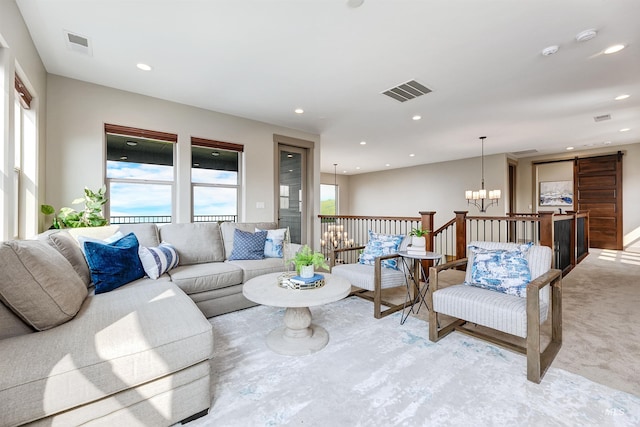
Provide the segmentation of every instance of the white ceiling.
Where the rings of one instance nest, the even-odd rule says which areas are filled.
[[[562,152],[570,145],[578,149],[601,147],[607,141],[614,146],[640,142],[640,0],[366,0],[360,8],[350,8],[345,0],[56,0],[16,0],[48,72],[54,74],[319,134],[322,142],[321,171],[332,173],[337,162],[339,173],[353,174],[477,156],[481,153],[478,137],[486,135],[485,154],[538,150],[537,155]],[[381,94],[384,90],[413,79],[434,90],[430,94],[402,103]],[[90,39],[92,57],[70,50],[65,42],[65,29]],[[577,43],[576,34],[590,28],[598,30],[597,38]],[[619,53],[604,56],[603,49],[618,43],[628,46]],[[542,48],[558,44],[559,52],[543,57]],[[140,61],[154,68],[148,73],[135,68]],[[611,121],[594,122],[594,116],[611,114]],[[632,95],[624,101],[613,101],[620,94]],[[304,114],[294,114],[294,108],[304,108]],[[411,119],[416,113],[423,117],[419,122]]]

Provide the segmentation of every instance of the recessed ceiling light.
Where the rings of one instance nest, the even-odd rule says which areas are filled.
[[[605,145],[609,145],[613,142],[609,141],[604,141],[603,144]]]
[[[415,157],[415,155],[416,154],[413,153],[409,154],[409,157]]]
[[[604,50],[604,54],[610,54],[618,52],[625,48],[625,45],[619,44],[611,46],[610,47]]]
[[[348,172],[345,170],[343,170],[343,174],[346,174]]]
[[[566,150],[572,150],[575,148],[572,146],[568,146],[570,147],[566,147]]]
[[[619,100],[623,100],[628,98],[631,96],[628,94],[622,94],[618,96],[614,98],[614,99],[618,101]]]
[[[293,158],[293,154],[287,154],[288,159],[289,158]]]
[[[594,29],[589,29],[581,32],[576,35],[576,41],[580,42],[584,42],[592,39],[596,37],[598,32]]]
[[[626,132],[630,130],[630,128],[624,128],[619,130],[621,131],[619,132]]]
[[[201,165],[199,163],[195,163],[194,162],[193,167],[198,167]]]
[[[545,48],[541,52],[543,56],[549,56],[554,54],[559,50],[559,46],[556,45],[552,45]]]
[[[362,141],[361,140],[360,145],[366,145],[367,144],[366,141]]]
[[[415,121],[421,120],[422,117],[419,115],[415,115],[411,118]]]
[[[388,167],[392,166],[388,163],[384,165],[387,167]]]
[[[126,156],[122,156],[121,155],[120,160],[126,160],[129,158]]]
[[[126,144],[129,146],[136,146],[139,144],[135,141],[126,141]]]
[[[212,152],[212,154],[211,152],[212,156],[218,156],[221,154],[218,152]]]
[[[302,108],[298,108],[293,111],[297,114],[303,114],[304,112],[304,110]]]
[[[153,68],[152,67],[146,64],[142,63],[139,63],[135,66],[141,70],[145,71],[149,71]]]
[[[360,167],[358,166],[356,166],[356,170],[360,170]]]

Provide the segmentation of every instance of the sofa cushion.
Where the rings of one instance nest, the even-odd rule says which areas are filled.
[[[87,288],[65,257],[47,243],[39,240],[16,240],[1,243],[0,248],[0,299],[28,324],[38,330],[46,330],[71,320],[76,314],[87,295]]]
[[[181,265],[173,269],[168,273],[172,281],[186,293],[191,294],[213,290],[243,283],[243,273],[242,269],[235,265],[224,262],[214,262],[210,263],[205,263],[189,265],[185,266]]]
[[[250,279],[257,276],[272,273],[285,271],[285,263],[282,258],[266,258],[261,260],[230,260],[225,262],[227,263],[236,266],[242,269],[243,275],[242,283],[244,283]]]
[[[0,409],[3,425],[18,425],[86,404],[182,370],[210,358],[213,350],[212,326],[198,309],[193,301],[168,280],[153,281],[144,280],[134,284],[127,285],[105,294],[87,297],[75,320],[50,330],[4,341],[0,347]],[[26,369],[10,369],[17,359]]]
[[[140,246],[138,253],[145,272],[150,279],[156,279],[178,265],[179,258],[174,246],[168,243],[163,243],[156,247],[150,247]]]
[[[0,341],[12,337],[33,333],[35,330],[28,325],[4,304],[5,303],[0,302]]]
[[[91,275],[84,255],[76,239],[75,239],[65,230],[56,230],[56,231],[46,234],[41,235],[43,239],[62,254],[72,266],[84,283],[88,286],[91,284]]]
[[[234,232],[234,248],[228,260],[260,260],[264,258],[264,253],[267,231],[247,232],[237,229]]]
[[[262,230],[269,230],[277,228],[277,223],[273,222],[260,222],[246,223],[224,222],[220,224],[220,228],[224,243],[224,247],[225,259],[228,259],[233,250],[234,244],[234,233],[236,229],[249,232],[254,232],[256,228]]]
[[[112,243],[103,243],[92,241],[88,241],[84,242],[85,254],[90,269],[92,280],[95,286],[95,290],[96,294],[107,292],[139,278],[143,277],[145,273],[138,254],[139,244],[137,239],[133,232]]]
[[[216,223],[185,223],[183,224],[167,224],[159,227],[161,241],[171,243],[176,249],[180,258],[180,265],[188,265],[220,261],[224,261],[224,252],[220,230],[220,226]]]

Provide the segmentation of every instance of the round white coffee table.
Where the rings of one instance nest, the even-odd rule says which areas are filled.
[[[266,340],[268,346],[275,352],[285,355],[297,356],[310,354],[324,348],[329,340],[329,333],[320,326],[311,323],[312,316],[309,307],[337,301],[346,297],[351,292],[351,285],[346,279],[326,273],[322,273],[325,279],[325,285],[320,288],[301,290],[283,288],[278,285],[278,277],[283,273],[272,273],[250,279],[243,286],[243,295],[248,299],[259,304],[276,307],[286,307],[284,318],[284,326],[277,328],[269,333]]]

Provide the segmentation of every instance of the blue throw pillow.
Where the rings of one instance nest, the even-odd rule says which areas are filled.
[[[255,260],[264,259],[264,253],[267,231],[261,231],[253,233],[235,229],[234,234],[233,250],[228,260]]]
[[[472,246],[468,248],[474,252],[474,257],[471,274],[472,282],[466,284],[521,297],[526,297],[526,286],[531,280],[531,275],[526,255],[528,247],[517,250],[488,250]]]
[[[379,234],[369,230],[369,240],[359,259],[359,263],[362,264],[375,265],[375,258],[384,255],[386,255],[398,252],[401,244],[405,236],[401,234],[399,235],[393,235]],[[382,267],[390,268],[398,270],[397,259],[388,259],[381,262]]]
[[[134,280],[144,277],[145,273],[138,254],[139,244],[137,239],[134,233],[130,233],[120,239],[112,243],[104,243],[89,241],[84,241],[84,251],[90,271],[92,280],[95,286],[95,293],[98,294],[110,291]]]

